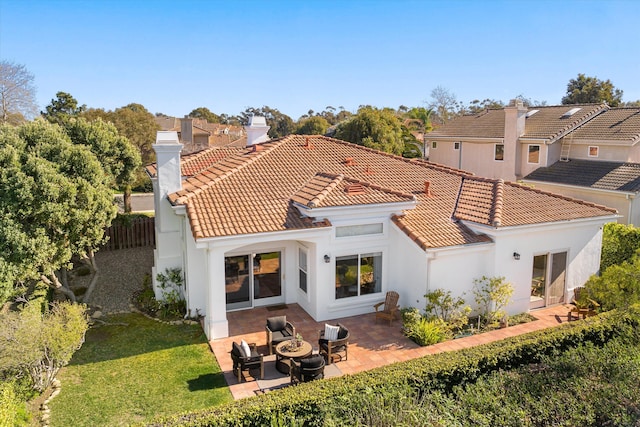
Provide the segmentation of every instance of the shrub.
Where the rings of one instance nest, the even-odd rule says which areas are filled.
[[[25,403],[16,395],[13,381],[9,381],[0,383],[0,427],[16,427],[28,425],[29,417]]]
[[[60,368],[68,364],[74,352],[82,345],[88,325],[85,313],[86,307],[82,305],[63,302],[54,304],[43,315],[38,304],[27,304],[20,312],[9,312],[0,315],[0,336],[5,344],[0,349],[0,373],[12,372],[17,373],[19,377],[29,376],[32,388],[40,393],[48,388],[55,377]]]
[[[619,265],[612,265],[605,270],[601,276],[593,276],[585,283],[586,295],[581,295],[581,298],[589,298],[594,300],[599,303],[602,310],[610,310],[618,308],[626,308],[634,304],[640,303],[640,256],[636,256],[630,261],[626,261]]]
[[[514,291],[513,287],[510,283],[506,282],[504,277],[489,277],[484,276],[474,280],[474,286],[473,291],[476,303],[479,305],[480,314],[483,318],[486,325],[496,322],[506,315],[504,308],[509,302]]]
[[[186,313],[186,303],[180,292],[184,282],[181,268],[167,268],[164,273],[157,274],[156,279],[159,283],[162,293],[162,297],[158,304],[158,315],[162,318],[176,318],[183,317]]]
[[[405,329],[405,335],[417,343],[422,346],[432,345],[443,341],[447,339],[447,326],[441,319],[429,319],[421,317],[417,322],[411,325],[409,329]]]
[[[604,272],[609,266],[621,264],[626,261],[630,261],[640,248],[640,228],[637,228],[632,225],[626,225],[614,223],[607,223],[603,229],[603,238],[600,271]]]
[[[425,310],[431,319],[435,318],[443,320],[451,334],[455,334],[461,331],[468,323],[468,319],[471,309],[466,303],[462,296],[454,298],[449,290],[437,289],[424,295],[427,301]]]

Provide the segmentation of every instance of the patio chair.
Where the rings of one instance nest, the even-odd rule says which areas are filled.
[[[267,323],[265,327],[266,333],[266,340],[270,355],[273,354],[273,349],[278,343],[292,339],[296,336],[296,329],[291,323],[286,320],[286,315],[281,316],[271,317],[267,319]]]
[[[294,359],[291,360],[290,379],[291,383],[309,382],[318,379],[322,379],[324,376],[325,361],[323,356],[319,354],[316,354],[309,357],[298,360]]]
[[[233,362],[233,371],[237,378],[239,383],[242,382],[242,371],[253,369],[260,369],[260,379],[263,379],[264,375],[264,368],[263,355],[257,352],[255,343],[248,344],[250,354],[246,354],[246,351],[240,345],[233,341],[231,355]]]
[[[379,317],[384,320],[389,320],[389,326],[396,316],[398,316],[400,307],[398,306],[399,294],[394,291],[389,291],[386,295],[385,301],[375,304],[374,307],[376,311],[376,324]]]
[[[348,356],[348,344],[350,335],[348,329],[338,322],[337,326],[338,328],[337,339],[330,340],[325,338],[325,330],[319,330],[319,353],[325,357],[328,365],[332,363],[335,356],[341,361],[343,357],[340,353],[344,353],[344,360],[347,360]]]
[[[597,309],[600,305],[595,301],[587,297],[587,293],[584,287],[578,287],[574,289],[574,295],[572,301],[569,303],[573,306],[570,310],[567,315],[568,321],[571,321],[573,316],[577,319],[579,319],[581,315],[583,319],[589,316],[595,315]]]

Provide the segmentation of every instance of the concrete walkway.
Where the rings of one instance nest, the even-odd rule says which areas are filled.
[[[229,322],[230,337],[210,341],[210,345],[219,363],[234,398],[239,399],[262,393],[258,383],[245,370],[243,383],[239,383],[233,374],[230,353],[233,341],[239,342],[243,339],[250,343],[257,343],[260,354],[269,355],[266,343],[265,325],[267,317],[283,315],[296,327],[296,331],[302,335],[304,340],[311,342],[317,352],[318,331],[324,328],[325,323],[335,324],[339,322],[350,330],[350,339],[348,359],[338,362],[337,366],[342,374],[352,374],[397,362],[405,361],[431,354],[467,348],[538,330],[556,326],[567,321],[568,306],[561,305],[537,310],[530,313],[539,320],[527,323],[424,347],[419,346],[404,336],[401,330],[401,321],[397,320],[390,325],[381,321],[376,323],[374,313],[323,322],[316,322],[296,304],[290,304],[286,308],[274,309],[261,308],[227,313]],[[274,355],[264,359],[266,364],[273,363]]]

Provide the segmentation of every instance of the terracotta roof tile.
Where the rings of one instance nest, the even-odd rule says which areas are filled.
[[[567,162],[557,162],[549,167],[539,168],[524,178],[528,180],[550,182],[591,188],[617,191],[640,192],[640,164],[636,163],[609,162],[572,159]]]
[[[169,196],[169,200],[175,205],[185,205],[194,237],[201,238],[330,226],[328,221],[303,217],[293,203],[307,204],[313,201],[323,206],[338,206],[400,201],[416,198],[416,207],[392,218],[393,222],[423,249],[486,242],[490,242],[489,236],[476,234],[461,221],[454,220],[464,217],[477,222],[491,224],[499,217],[501,226],[610,215],[611,210],[535,191],[530,188],[473,177],[461,171],[425,162],[406,159],[330,138],[317,136],[311,137],[312,149],[305,148],[305,137],[293,135],[262,144],[262,151],[243,150],[216,162],[208,170],[185,181],[182,190]],[[362,185],[366,192],[348,196],[343,189],[354,182]],[[531,203],[555,210],[551,218],[544,209],[532,209]],[[424,193],[425,181],[429,181],[431,197]],[[344,160],[349,157],[353,158],[354,166],[348,166]]]
[[[228,147],[226,148],[211,148],[181,156],[181,173],[183,177],[189,177],[205,171],[213,164],[230,156],[237,154],[241,150],[238,148],[234,148]],[[157,167],[156,162],[147,166],[146,169],[148,173],[153,179],[157,174]]]

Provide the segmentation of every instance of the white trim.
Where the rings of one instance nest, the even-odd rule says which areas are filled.
[[[498,143],[494,144],[494,161],[499,162],[504,162],[505,152],[505,144],[503,143]],[[497,159],[497,148],[500,144],[502,147],[502,159]]]
[[[539,144],[528,144],[527,149],[527,164],[540,164],[541,152],[541,145]],[[531,147],[538,147],[538,160],[535,162],[530,162],[529,159],[531,153],[530,151]]]
[[[596,158],[599,157],[599,146],[597,145],[589,145],[587,149],[587,153],[588,157],[592,158]],[[596,154],[594,155],[591,154],[591,149],[594,148],[595,148]]]

